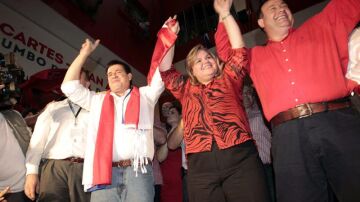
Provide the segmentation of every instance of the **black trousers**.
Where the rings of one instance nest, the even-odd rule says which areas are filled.
[[[90,202],[90,193],[85,193],[83,187],[82,183],[82,179],[83,163],[76,163],[68,161],[60,160],[52,160],[48,159],[50,160],[46,160],[42,166],[40,178],[40,190],[38,202]]]
[[[188,155],[188,176],[187,174],[189,201],[192,202],[221,202],[225,201],[232,202],[265,202],[269,201],[269,195],[266,184],[265,176],[262,164],[257,151],[252,141],[249,141],[224,150],[219,150],[215,142],[212,146],[212,151],[208,152],[202,152]]]
[[[188,192],[187,183],[187,169],[186,171],[183,167],[181,168],[182,184],[183,202],[189,202]]]
[[[8,202],[31,202],[31,200],[25,195],[24,191],[20,191],[22,192],[10,193],[5,194],[5,200]]]
[[[360,202],[360,116],[358,112],[350,108],[338,110],[318,113],[306,118],[301,119],[297,119],[283,123],[273,129],[272,147],[273,163],[275,174],[275,182],[278,202],[323,202],[334,201],[334,194],[340,202]]]

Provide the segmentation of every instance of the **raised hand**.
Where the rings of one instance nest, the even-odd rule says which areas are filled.
[[[176,15],[173,17],[169,17],[165,22],[163,26],[164,28],[164,26],[169,28],[173,33],[178,34],[178,33],[180,30],[179,22],[176,20],[177,16]]]
[[[82,45],[80,52],[80,54],[87,56],[88,56],[95,50],[98,45],[99,45],[100,41],[99,39],[94,42],[90,41],[92,40],[86,39],[84,43]]]
[[[233,1],[234,0],[214,0],[214,8],[216,12],[217,12],[220,17],[224,17],[229,14],[230,14],[230,9],[232,5]]]

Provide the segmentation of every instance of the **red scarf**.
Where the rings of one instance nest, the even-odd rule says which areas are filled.
[[[114,108],[114,99],[112,95],[111,96],[108,90],[103,101],[99,124],[98,132],[97,136],[94,156],[93,169],[93,185],[106,185],[111,184],[112,174],[112,163],[113,145],[115,109]],[[133,87],[130,94],[130,98],[127,104],[125,115],[125,124],[134,124],[137,128],[139,123],[140,101],[140,96],[138,87]]]

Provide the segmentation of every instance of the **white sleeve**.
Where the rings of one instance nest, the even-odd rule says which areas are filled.
[[[73,102],[85,109],[89,111],[90,111],[90,109],[92,98],[95,94],[95,92],[93,92],[81,85],[79,80],[73,80],[65,82],[61,85],[61,89],[64,94]]]
[[[149,85],[142,88],[145,88],[143,92],[144,92],[147,99],[149,103],[151,103],[154,107],[157,102],[161,94],[164,90],[165,89],[164,82],[162,81],[160,73],[158,68],[157,68],[154,74],[150,84],[147,84]]]
[[[26,155],[26,175],[31,174],[38,174],[40,161],[44,151],[44,147],[45,147],[47,141],[47,137],[49,136],[52,119],[52,118],[49,112],[51,109],[52,104],[51,104],[46,107],[45,111],[41,113],[37,119],[31,139],[29,145]]]
[[[349,79],[353,80],[359,84],[360,84],[360,28],[357,28],[353,33],[349,41],[349,62],[346,77]]]

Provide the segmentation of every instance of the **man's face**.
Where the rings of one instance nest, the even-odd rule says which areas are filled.
[[[286,29],[287,30],[293,26],[294,20],[291,12],[286,3],[282,0],[269,0],[265,2],[261,9],[262,13],[262,17],[258,20],[259,26],[265,30],[265,32],[273,31],[277,31],[282,29]]]
[[[253,90],[252,88],[248,86],[244,86],[243,93],[243,104],[245,108],[247,108],[252,107],[255,101],[254,98],[253,94]]]
[[[108,81],[110,89],[110,90],[116,94],[121,95],[128,89],[130,88],[130,82],[132,78],[132,74],[130,73],[126,73],[126,72],[122,65],[118,64],[116,64],[109,67],[107,73]]]

